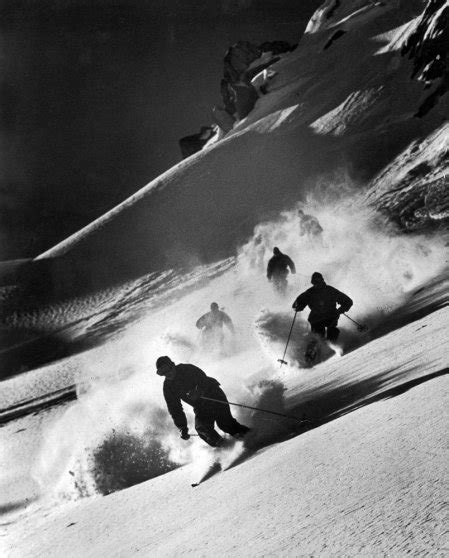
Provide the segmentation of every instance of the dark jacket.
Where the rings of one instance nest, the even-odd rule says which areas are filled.
[[[163,392],[168,410],[176,426],[181,429],[187,427],[187,420],[182,405],[181,400],[193,406],[195,405],[198,394],[207,395],[208,392],[220,385],[216,379],[209,377],[199,368],[190,364],[178,364],[176,367],[176,375],[172,380],[165,379],[163,386]]]
[[[267,270],[267,278],[270,279],[274,275],[288,275],[288,266],[293,274],[296,274],[295,264],[288,255],[281,253],[280,254],[272,256],[268,263]]]
[[[200,329],[204,328],[207,330],[218,328],[222,328],[224,324],[232,331],[234,330],[233,324],[231,318],[224,312],[220,310],[214,312],[210,311],[199,318],[196,323],[196,327]]]
[[[317,219],[311,215],[304,214],[300,221],[300,235],[302,236],[308,234],[313,235],[317,235],[323,232],[323,230]]]
[[[336,317],[341,313],[346,312],[352,307],[353,303],[352,299],[335,288],[323,282],[322,284],[313,286],[298,296],[293,305],[293,308],[298,311],[302,311],[308,305],[311,310],[308,319],[309,323],[314,323],[331,318]],[[337,312],[337,302],[340,306]]]

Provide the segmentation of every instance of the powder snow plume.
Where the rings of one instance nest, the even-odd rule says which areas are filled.
[[[290,374],[306,374],[297,363],[280,369],[277,359],[281,357],[293,313],[291,305],[298,294],[309,287],[311,273],[320,271],[328,283],[348,294],[355,303],[349,314],[356,320],[375,323],[407,300],[407,294],[434,276],[442,269],[448,252],[442,239],[421,235],[405,235],[398,232],[373,210],[366,207],[343,179],[323,180],[303,203],[277,215],[270,216],[256,227],[252,236],[240,249],[236,257],[223,265],[223,271],[210,279],[197,267],[196,286],[177,298],[167,298],[162,305],[157,305],[140,321],[86,357],[85,365],[78,378],[78,400],[45,434],[34,476],[40,485],[42,494],[56,494],[65,498],[110,492],[164,473],[178,466],[192,462],[199,477],[218,455],[196,436],[183,442],[168,413],[162,395],[162,379],[154,373],[157,356],[168,355],[176,362],[191,362],[219,380],[230,401],[253,406],[260,405],[280,413],[283,409],[283,380]],[[205,347],[195,326],[198,317],[208,311],[211,302],[215,302],[231,316],[237,331],[234,339],[227,333],[223,347]],[[250,426],[257,425],[258,434],[253,434],[252,447],[259,447],[285,434],[291,425],[258,412],[232,407],[233,416]],[[266,265],[275,245],[290,256],[296,264],[297,274],[290,277],[287,293],[281,297],[266,279]],[[300,236],[298,208],[316,217],[324,232],[318,237]],[[223,467],[236,459],[244,446],[237,442],[231,449],[222,451],[219,457]],[[359,335],[353,325],[342,317],[339,323],[343,340]],[[296,336],[306,333],[308,329],[306,311],[298,317]],[[273,329],[262,333],[279,339],[278,343],[263,345],[260,334],[264,327]],[[184,405],[191,430],[194,434],[193,415],[189,406]],[[283,319],[265,319],[281,312]],[[153,296],[164,297],[163,289]]]

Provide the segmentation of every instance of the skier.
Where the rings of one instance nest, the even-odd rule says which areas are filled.
[[[287,276],[289,272],[288,269],[289,267],[292,274],[296,273],[295,265],[289,256],[281,252],[278,247],[273,247],[273,255],[268,263],[267,270],[267,277],[269,281],[273,281],[274,285],[279,292],[284,293],[287,286]]]
[[[306,236],[304,235],[315,237],[320,235],[323,231],[323,230],[317,219],[313,215],[305,214],[302,209],[298,209],[300,236]]]
[[[181,438],[187,441],[190,437],[186,417],[183,409],[181,400],[191,405],[195,415],[195,428],[199,436],[212,447],[218,447],[223,445],[225,439],[214,429],[214,422],[224,432],[238,439],[242,438],[250,429],[236,421],[231,413],[226,396],[217,380],[206,375],[203,370],[191,364],[176,364],[167,356],[160,356],[156,362],[157,374],[164,377],[163,392],[168,410],[173,419],[175,425],[180,431]],[[223,401],[223,403],[202,399],[203,396]]]
[[[308,318],[312,331],[324,338],[327,329],[327,339],[331,342],[336,342],[339,335],[339,330],[337,327],[339,316],[343,313],[347,312],[353,305],[353,301],[345,294],[331,286],[326,284],[322,275],[318,272],[314,272],[311,278],[311,282],[313,286],[298,296],[294,302],[292,307],[298,312],[309,306],[311,311]],[[341,305],[337,308],[337,304]]]
[[[226,325],[232,335],[235,333],[234,325],[230,317],[224,312],[220,310],[217,303],[213,302],[210,306],[210,312],[203,315],[197,320],[196,325],[197,328],[202,330],[202,341],[206,347],[214,346],[218,345],[220,348],[222,345],[224,340],[223,325]]]

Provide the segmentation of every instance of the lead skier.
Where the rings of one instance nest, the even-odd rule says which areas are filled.
[[[183,409],[181,400],[192,406],[195,416],[195,428],[199,436],[212,447],[219,447],[223,445],[225,439],[214,429],[214,422],[224,432],[240,440],[250,429],[246,426],[241,424],[232,416],[227,398],[216,379],[208,376],[199,368],[191,364],[176,364],[167,356],[160,356],[156,362],[157,374],[164,377],[163,392],[168,410],[173,419],[175,425],[180,431],[181,438],[185,440],[190,439],[186,416]],[[208,397],[222,401],[222,403],[201,398]]]

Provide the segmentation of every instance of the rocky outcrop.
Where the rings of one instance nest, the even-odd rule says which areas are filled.
[[[265,42],[258,46],[246,41],[239,41],[228,49],[224,58],[223,76],[220,83],[220,89],[222,104],[214,106],[212,110],[212,117],[216,126],[224,133],[228,133],[232,128],[235,122],[244,118],[251,112],[259,96],[259,92],[267,93],[263,87],[256,88],[251,82],[254,77],[280,59],[280,54],[294,50],[297,45],[292,45],[285,41],[279,41]],[[202,149],[216,132],[216,128],[209,126],[203,126],[199,133],[184,137],[179,142],[183,159]]]
[[[248,115],[258,98],[258,93],[251,81],[256,75],[280,59],[279,54],[292,51],[297,47],[285,41],[265,42],[258,46],[252,44],[246,41],[239,41],[226,52],[224,59],[224,71],[220,86],[224,107],[229,114],[237,119],[241,119]],[[257,60],[261,60],[259,64],[254,64]]]
[[[186,158],[197,152],[201,150],[208,141],[213,137],[216,132],[216,127],[208,126],[202,126],[199,133],[183,137],[179,141],[179,143],[183,158]]]
[[[449,6],[446,0],[429,0],[425,10],[419,20],[415,30],[409,37],[402,50],[402,54],[407,55],[413,62],[412,78],[424,82],[426,88],[433,89],[420,106],[415,116],[421,117],[427,114],[436,104],[442,96],[448,93],[449,87]]]

